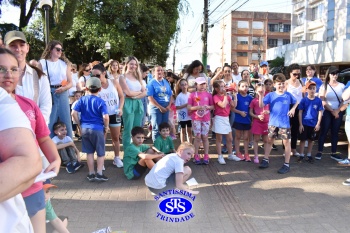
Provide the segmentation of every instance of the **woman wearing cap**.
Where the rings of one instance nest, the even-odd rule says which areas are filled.
[[[337,81],[339,71],[337,67],[331,65],[326,72],[325,76],[325,80],[324,84],[320,87],[319,94],[325,109],[322,117],[320,133],[318,141],[318,152],[315,157],[315,159],[320,160],[322,156],[323,149],[325,140],[327,136],[329,129],[331,129],[331,158],[339,162],[343,159],[338,155],[336,153],[338,141],[338,133],[341,125],[344,112],[341,112],[346,109],[346,105],[343,105],[342,93],[344,92],[345,85]]]
[[[58,120],[66,124],[67,130],[67,135],[72,138],[72,129],[69,104],[68,91],[72,86],[71,68],[71,64],[65,56],[63,52],[63,46],[61,42],[53,40],[54,41],[49,42],[44,51],[41,57],[40,63],[40,67],[47,76],[49,80],[51,90],[52,102],[52,110],[50,115],[49,128],[51,132],[50,136],[54,138],[53,124],[55,124]]]
[[[147,88],[147,94],[150,105],[149,106],[150,114],[151,118],[152,132],[152,140],[155,141],[156,137],[159,135],[158,128],[159,125],[164,122],[168,122],[169,116],[169,112],[171,104],[173,101],[171,88],[168,81],[163,78],[164,74],[162,66],[154,66],[154,78],[148,83]]]
[[[5,39],[6,47],[14,53],[16,57],[19,62],[19,66],[23,72],[17,85],[15,90],[16,94],[23,96],[32,100],[38,105],[44,117],[47,124],[49,123],[52,105],[49,80],[42,71],[38,68],[27,64],[26,59],[27,55],[29,51],[30,47],[26,40],[25,36],[23,32],[17,31],[10,31],[5,35]]]
[[[124,96],[121,88],[119,84],[116,79],[110,80],[106,75],[106,71],[105,67],[101,64],[94,66],[92,70],[92,76],[100,78],[101,84],[101,90],[97,96],[101,98],[105,101],[107,107],[109,118],[109,127],[111,135],[112,143],[114,151],[114,156],[113,164],[119,168],[123,167],[123,163],[119,157],[120,147],[120,140],[119,140],[121,124],[121,117],[123,113],[124,100]]]
[[[146,96],[146,89],[142,81],[142,77],[139,66],[139,63],[136,57],[131,56],[127,58],[125,65],[123,69],[123,74],[119,78],[119,83],[125,95],[125,101],[123,109],[123,122],[124,126],[123,137],[122,136],[124,150],[130,145],[131,137],[131,131],[133,127],[137,126],[141,126],[142,119],[144,110],[143,109],[143,105],[141,99]]]
[[[195,60],[190,64],[186,70],[185,74],[184,74],[183,78],[187,80],[188,84],[188,92],[191,93],[195,91],[196,91],[196,86],[195,79],[199,77],[205,77],[207,81],[208,79],[208,78],[203,71],[203,65],[199,60]],[[206,83],[209,84],[209,82]]]

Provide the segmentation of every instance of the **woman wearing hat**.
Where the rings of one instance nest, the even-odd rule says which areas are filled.
[[[345,108],[342,103],[343,101],[342,96],[345,86],[341,83],[337,81],[338,76],[339,72],[338,68],[334,66],[330,66],[326,72],[325,76],[325,80],[324,84],[320,87],[319,96],[321,99],[325,109],[322,117],[320,133],[318,141],[318,152],[315,157],[315,159],[319,160],[321,159],[324,145],[329,129],[331,130],[331,158],[339,162],[343,158],[336,154],[338,139],[338,134],[342,121],[343,116]]]

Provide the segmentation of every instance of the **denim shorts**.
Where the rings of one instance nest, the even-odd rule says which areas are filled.
[[[41,190],[31,195],[24,198],[23,198],[27,209],[28,215],[30,218],[33,217],[36,213],[45,208],[45,198],[44,191],[42,188]]]
[[[105,143],[104,132],[87,128],[82,128],[82,151],[83,153],[92,154],[96,152],[98,157],[106,156],[105,155]]]

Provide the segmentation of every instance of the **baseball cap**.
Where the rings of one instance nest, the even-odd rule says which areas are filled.
[[[199,77],[195,79],[195,81],[198,85],[199,84],[207,83],[207,80],[203,77]]]
[[[10,31],[8,32],[7,32],[4,38],[4,42],[7,46],[8,45],[12,42],[16,40],[20,40],[25,42],[26,44],[27,42],[26,38],[23,32],[19,31]]]
[[[264,65],[268,66],[268,62],[267,61],[263,61],[260,63],[260,67]]]
[[[86,87],[90,89],[93,88],[101,88],[101,83],[100,79],[99,79],[95,77],[92,77],[88,79],[86,83]]]
[[[330,66],[328,69],[328,73],[330,74],[336,72],[340,71],[339,70],[338,68],[334,66]]]
[[[307,81],[309,82],[306,82],[305,86],[304,86],[302,91],[305,92],[306,92],[308,88],[312,85],[316,86],[316,83],[312,81]]]
[[[50,188],[57,188],[57,186],[52,184],[50,179],[48,179],[44,182],[43,183],[43,189],[46,190]]]

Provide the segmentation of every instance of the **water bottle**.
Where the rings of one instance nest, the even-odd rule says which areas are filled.
[[[117,124],[121,123],[121,116],[119,115],[120,111],[119,108],[116,108],[115,112],[116,116],[116,122]]]

